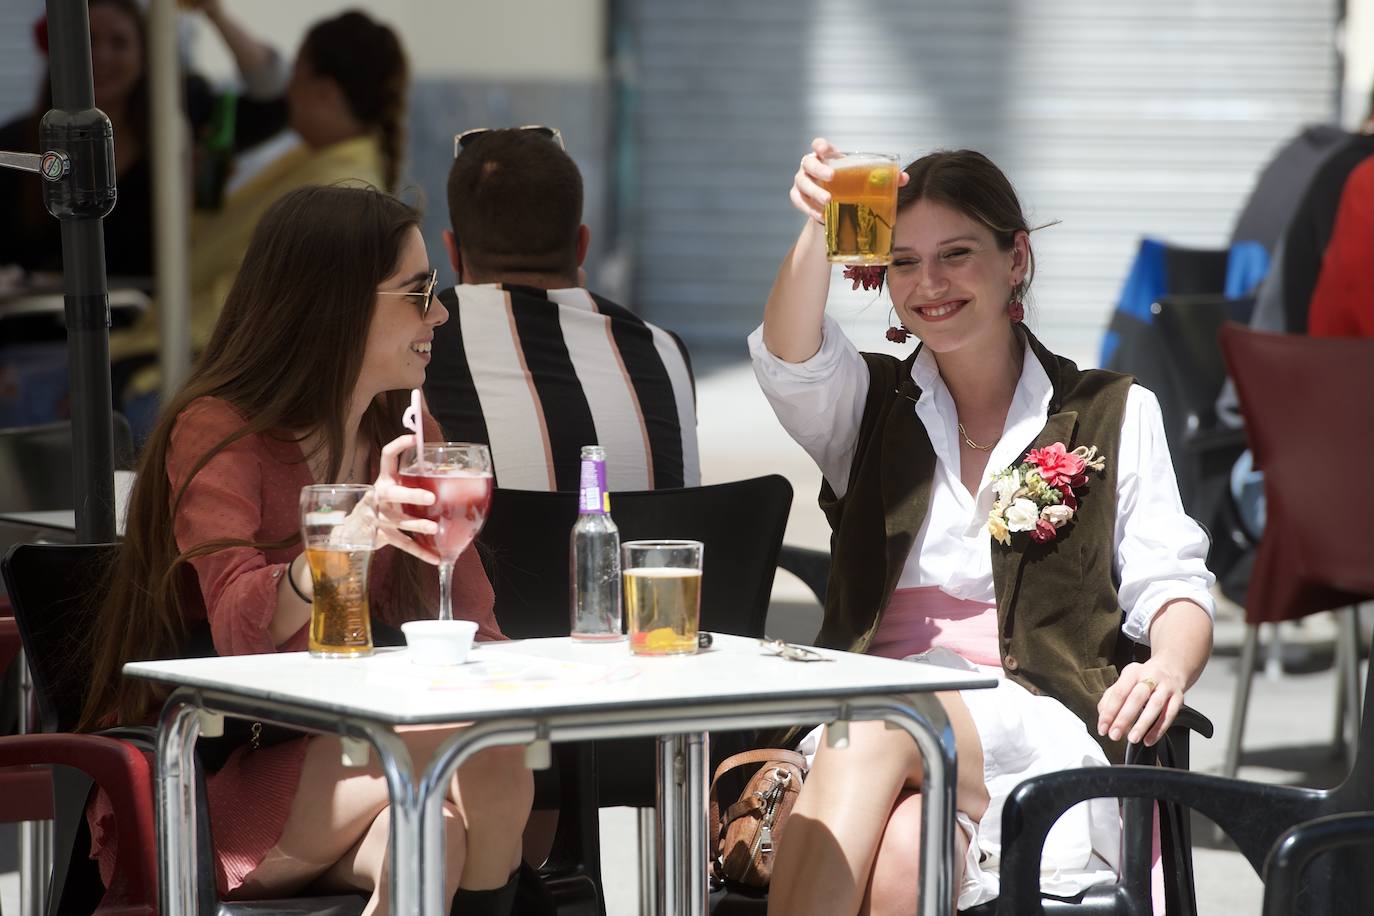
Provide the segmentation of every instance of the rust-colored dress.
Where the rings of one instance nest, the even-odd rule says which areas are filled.
[[[315,482],[298,443],[255,434],[239,440],[220,451],[191,480],[174,521],[177,544],[184,551],[211,540],[242,539],[257,543],[279,542],[299,531],[299,489]],[[220,894],[236,889],[280,839],[298,783],[306,749],[305,739],[257,749],[239,748],[206,783]],[[184,601],[188,625],[208,619],[218,655],[300,651],[307,647],[306,625],[280,646],[274,645],[267,629],[275,611],[279,579],[302,547],[297,539],[284,549],[229,548],[191,561],[200,590],[187,589]],[[166,469],[174,495],[203,454],[245,423],[243,417],[226,401],[203,397],[187,407],[174,425]],[[467,550],[456,563],[453,587],[455,615],[479,623],[478,640],[504,639],[492,614],[493,592],[475,551]],[[397,607],[386,591],[397,549],[388,546],[376,551],[370,571],[369,602],[375,617],[396,627],[404,620],[435,616],[437,606],[437,570],[423,608]],[[113,876],[115,836],[112,812],[102,792],[91,808],[92,856],[98,859],[107,886]],[[426,414],[426,437],[436,441],[443,438],[436,423]],[[372,457],[371,476],[377,473],[377,456]]]

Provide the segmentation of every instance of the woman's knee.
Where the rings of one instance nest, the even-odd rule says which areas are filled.
[[[533,774],[525,764],[523,746],[491,748],[481,751],[460,766],[457,775],[458,787],[463,811],[470,823],[474,819],[490,820],[494,819],[509,820],[516,833],[522,830],[532,806],[534,791]]]

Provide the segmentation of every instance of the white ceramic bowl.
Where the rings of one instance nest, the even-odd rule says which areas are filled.
[[[476,622],[465,620],[421,620],[405,622],[401,627],[408,645],[408,653],[416,664],[431,666],[461,665],[466,661],[478,628]]]

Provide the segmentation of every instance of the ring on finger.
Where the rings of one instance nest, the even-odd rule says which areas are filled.
[[[1152,677],[1147,676],[1140,679],[1140,683],[1146,685],[1152,693],[1158,688],[1158,682]]]

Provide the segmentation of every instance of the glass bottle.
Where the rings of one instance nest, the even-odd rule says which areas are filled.
[[[572,638],[582,640],[610,641],[623,638],[622,625],[619,532],[609,513],[609,495],[606,488],[605,453],[600,446],[584,446],[581,450],[581,462],[578,518],[571,531],[570,617]]]

